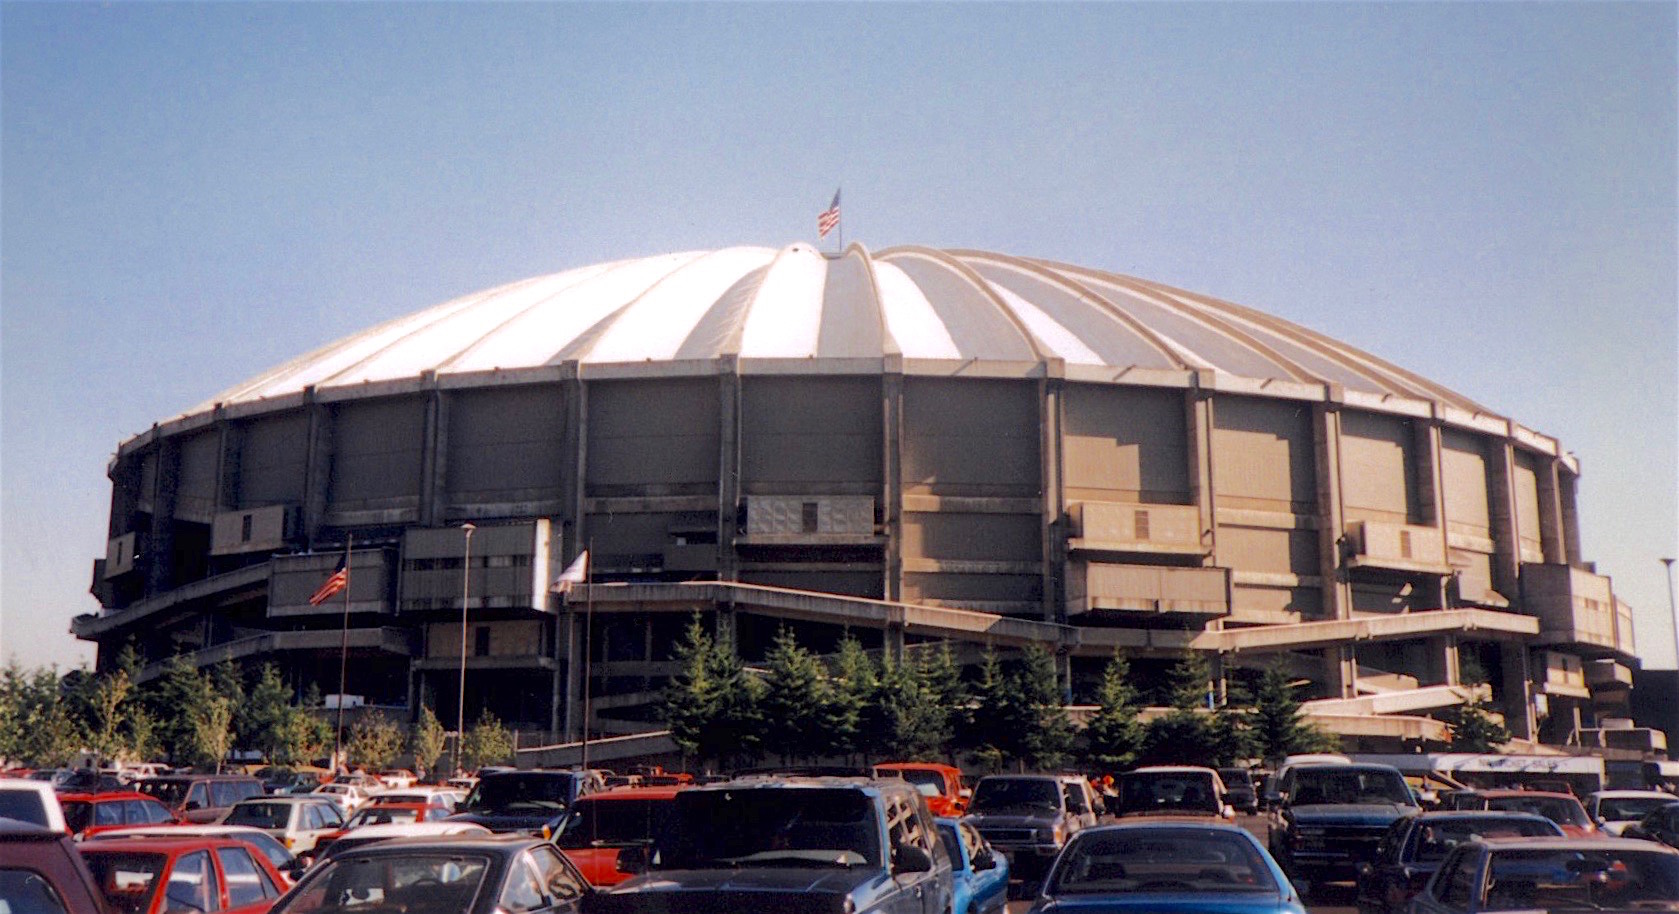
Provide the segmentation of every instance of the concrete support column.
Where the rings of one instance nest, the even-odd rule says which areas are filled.
[[[445,522],[450,501],[447,489],[448,415],[449,397],[438,387],[435,371],[424,372],[423,382],[427,385],[421,456],[421,468],[418,516],[420,525],[428,527],[440,526]]]
[[[1340,406],[1345,392],[1332,384],[1326,401],[1313,405],[1313,433],[1319,539],[1319,566],[1322,583],[1323,617],[1330,619],[1349,619],[1352,615],[1351,589],[1342,562],[1345,525],[1345,516],[1340,474],[1341,428]],[[1357,665],[1350,645],[1326,648],[1324,679],[1331,697],[1356,698]]]
[[[1532,681],[1529,666],[1529,652],[1525,645],[1517,643],[1502,643],[1500,647],[1501,653],[1503,708],[1507,728],[1516,739],[1534,740],[1536,734],[1533,707]]]
[[[739,509],[741,502],[741,379],[737,357],[731,355],[718,358],[719,427],[718,490],[717,525],[718,579],[725,581],[738,581],[738,559],[734,544],[738,531]]]
[[[1216,549],[1216,513],[1215,494],[1212,477],[1213,461],[1212,438],[1215,418],[1211,387],[1211,371],[1196,371],[1196,384],[1185,392],[1186,424],[1188,436],[1187,454],[1189,462],[1188,473],[1191,489],[1191,497],[1198,510],[1198,522],[1202,545],[1209,548],[1208,556],[1201,564],[1218,564]]]
[[[885,538],[882,593],[884,599],[894,601],[902,600],[903,563],[902,558],[902,525],[903,487],[902,483],[904,383],[902,359],[901,355],[889,355],[883,361],[882,388],[882,460],[881,532]]]
[[[332,433],[332,419],[330,407],[317,401],[315,388],[311,386],[303,391],[304,407],[307,417],[306,450],[304,475],[303,526],[306,531],[308,549],[313,550],[331,540],[322,537],[322,531],[328,500],[333,448]],[[333,538],[341,544],[342,537]]]
[[[161,436],[155,424],[152,430],[156,466],[150,495],[152,506],[148,544],[145,553],[145,591],[148,597],[163,593],[173,588],[175,583],[174,554],[174,515],[176,508],[179,479],[179,448],[173,436]]]
[[[1490,532],[1494,543],[1491,570],[1494,589],[1514,603],[1520,603],[1520,567],[1519,516],[1514,486],[1516,477],[1514,447],[1510,441],[1504,440],[1490,446],[1488,451],[1489,507]]]
[[[1429,678],[1421,685],[1432,685],[1436,684],[1451,686],[1459,685],[1461,680],[1458,639],[1455,634],[1446,634],[1427,640],[1430,665]]]
[[[1568,550],[1565,532],[1564,512],[1559,475],[1560,461],[1553,458],[1543,462],[1536,473],[1537,481],[1541,546],[1545,562],[1559,564],[1569,564],[1572,557]]]
[[[586,475],[588,431],[587,386],[580,376],[578,362],[572,361],[561,364],[564,420],[561,446],[562,472],[562,497],[564,501],[563,525],[569,533],[570,541],[566,543],[562,534],[562,568],[588,546],[586,523]]]
[[[1577,485],[1578,475],[1575,469],[1560,459],[1556,464],[1557,468],[1558,496],[1563,529],[1563,543],[1566,555],[1571,564],[1579,561],[1584,554],[1581,545],[1579,520],[1577,510]]]
[[[561,724],[566,742],[575,742],[581,740],[583,713],[582,701],[583,689],[583,633],[584,619],[580,606],[568,610],[557,621],[564,631],[565,651],[564,674],[563,720]]]
[[[219,404],[213,410],[213,420],[217,435],[217,455],[215,471],[214,513],[235,508],[239,490],[237,480],[239,461],[236,429],[226,418],[224,407]]]
[[[1044,361],[1044,377],[1040,382],[1040,430],[1041,506],[1040,529],[1042,533],[1041,564],[1041,606],[1044,620],[1052,622],[1066,622],[1066,610],[1062,580],[1066,554],[1063,428],[1064,424],[1064,362],[1061,358]]]

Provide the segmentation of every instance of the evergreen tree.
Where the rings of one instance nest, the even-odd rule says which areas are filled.
[[[942,714],[914,667],[909,662],[887,658],[882,663],[872,698],[865,712],[865,730],[874,736],[868,742],[871,756],[876,760],[928,758],[937,755],[941,751]]]
[[[763,718],[765,726],[762,735],[765,749],[785,761],[821,755],[827,749],[828,737],[824,732],[831,689],[826,670],[816,656],[798,644],[796,637],[790,629],[782,627],[766,659],[767,674],[764,680]]]
[[[713,640],[697,613],[693,616],[674,652],[679,669],[671,679],[664,696],[663,716],[674,741],[685,756],[700,758],[706,732],[717,714],[717,690],[711,678],[712,668],[711,656],[715,649]]]
[[[34,767],[61,767],[70,764],[82,745],[84,734],[64,693],[61,677],[55,668],[41,668],[26,672],[14,666],[8,666],[6,679],[9,702],[14,706],[9,715],[16,725],[8,756]]]
[[[1096,698],[1098,709],[1085,730],[1087,748],[1085,754],[1086,767],[1094,772],[1114,773],[1132,768],[1143,743],[1144,728],[1138,717],[1137,695],[1129,680],[1129,664],[1124,656],[1117,651],[1106,667]]]
[[[1223,754],[1229,750],[1226,736],[1221,734],[1208,705],[1210,675],[1204,658],[1192,651],[1186,653],[1169,671],[1167,684],[1171,708],[1166,714],[1148,722],[1138,763],[1151,765],[1180,764],[1218,767],[1235,762]]]
[[[147,684],[146,704],[156,722],[158,742],[169,760],[177,764],[193,764],[199,756],[199,721],[209,709],[211,694],[208,682],[201,676],[184,654],[176,654],[167,661],[160,677]]]
[[[702,740],[702,756],[716,759],[720,766],[727,768],[749,764],[761,757],[763,722],[761,707],[764,685],[760,678],[748,674],[731,641],[715,641],[709,659],[709,678],[716,688],[716,713]]]
[[[1460,667],[1461,680],[1467,688],[1469,698],[1461,705],[1450,709],[1441,716],[1451,727],[1451,749],[1455,752],[1478,753],[1491,753],[1512,739],[1512,734],[1489,709],[1482,695],[1486,685],[1485,674],[1473,657],[1465,657]]]
[[[235,729],[248,735],[245,745],[259,753],[266,764],[289,765],[298,760],[301,729],[295,725],[293,718],[299,713],[291,703],[291,691],[284,683],[276,666],[266,662],[260,669],[246,701],[237,709]]]
[[[968,691],[971,698],[969,708],[959,717],[956,744],[961,751],[969,754],[980,767],[991,773],[1001,771],[1005,761],[1006,727],[1000,721],[996,711],[1005,701],[1009,688],[1000,659],[995,650],[988,647],[982,657],[977,677]]]
[[[934,755],[954,759],[951,746],[962,713],[966,710],[967,698],[958,667],[948,642],[941,642],[936,649],[924,649],[916,654],[916,674],[929,706],[930,718],[926,724],[928,741],[934,746]]]
[[[1254,692],[1252,711],[1249,716],[1250,731],[1255,738],[1254,753],[1264,759],[1275,762],[1289,755],[1312,752],[1334,751],[1340,747],[1338,738],[1307,721],[1301,711],[1301,705],[1286,673],[1273,665],[1262,672]]]
[[[837,727],[834,743],[835,755],[867,757],[873,748],[872,736],[865,721],[871,710],[878,684],[878,675],[875,664],[859,641],[848,633],[841,641],[834,660],[833,707],[832,715]]]
[[[409,745],[420,777],[424,778],[435,773],[437,765],[447,746],[447,731],[429,706],[422,703],[418,720],[414,723],[410,736]]]
[[[144,668],[143,660],[132,642],[127,642],[119,652],[116,659],[115,670],[124,674],[131,686],[120,708],[124,723],[123,741],[127,750],[135,760],[147,760],[155,758],[159,751],[156,734],[157,723],[145,701],[145,690],[139,684]]]
[[[1015,751],[1017,760],[1038,770],[1052,770],[1063,766],[1072,747],[1074,732],[1066,713],[1054,656],[1046,646],[1035,642],[1026,646],[1013,680],[1013,693],[1018,704],[1010,707],[1020,726],[1018,747]]]

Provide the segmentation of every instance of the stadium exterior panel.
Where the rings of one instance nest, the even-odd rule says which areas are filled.
[[[487,290],[370,329],[293,360],[122,443],[113,462],[110,537],[92,584],[104,610],[75,620],[75,634],[98,643],[101,668],[132,643],[155,676],[169,657],[277,664],[296,688],[335,693],[347,649],[346,693],[415,713],[422,701],[451,722],[464,665],[467,721],[485,710],[546,740],[648,731],[681,629],[698,612],[757,660],[783,625],[820,652],[849,632],[890,653],[950,642],[965,660],[1038,641],[1055,648],[1070,698],[1085,696],[1116,649],[1147,675],[1192,650],[1206,653],[1218,681],[1273,664],[1308,682],[1309,710],[1363,749],[1413,748],[1446,737],[1437,715],[1481,691],[1520,738],[1556,742],[1625,711],[1635,654],[1630,610],[1580,553],[1576,461],[1553,440],[1375,356],[1256,311],[1151,282],[1068,265],[982,252],[899,248],[873,253],[854,243],[841,255],[809,248],[735,248],[601,264]],[[592,558],[589,582],[560,595],[549,584],[585,548]],[[346,591],[310,602],[346,555],[351,572]]]

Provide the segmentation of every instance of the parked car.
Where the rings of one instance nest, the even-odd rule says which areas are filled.
[[[223,820],[223,824],[248,826],[265,829],[295,855],[304,856],[310,853],[321,836],[341,829],[345,822],[343,814],[334,802],[317,794],[262,797],[244,800],[234,806]]]
[[[452,813],[464,802],[466,794],[453,788],[428,786],[416,786],[403,789],[389,789],[373,793],[366,799],[366,805],[398,804],[403,805],[421,804],[438,807]]]
[[[396,768],[381,770],[376,776],[384,787],[394,789],[403,789],[411,787],[417,783],[418,779],[414,772],[407,769]]]
[[[574,914],[593,889],[554,846],[534,837],[522,835],[454,836],[442,838],[395,838],[350,849],[324,858],[272,909],[272,914],[336,914],[343,911],[396,912],[452,914],[490,914],[497,911],[552,914]]]
[[[105,914],[99,888],[68,835],[62,830],[48,829],[29,822],[0,818],[0,884],[0,900],[10,912],[66,912],[70,914]]]
[[[1225,786],[1218,773],[1211,768],[1186,766],[1148,766],[1122,773],[1116,777],[1116,798],[1108,810],[1117,816],[1154,815],[1184,815],[1214,817],[1234,817],[1234,811],[1225,800]]]
[[[1057,775],[1023,775],[992,775],[981,778],[974,790],[967,817],[992,846],[1008,856],[1013,878],[1031,880],[1040,878],[1070,837],[1082,829],[1097,824],[1094,810],[1080,810],[1071,801],[1082,796],[1064,785],[1064,779]]]
[[[1544,817],[1526,813],[1462,811],[1436,811],[1399,819],[1391,828],[1378,847],[1375,860],[1359,871],[1357,882],[1357,904],[1360,914],[1404,914],[1412,898],[1422,890],[1453,846],[1475,837],[1558,837],[1564,835],[1559,825]]]
[[[874,765],[874,775],[878,777],[900,777],[914,785],[926,796],[929,807],[935,816],[960,817],[966,810],[971,792],[963,786],[961,770],[946,764],[922,762],[890,762]]]
[[[59,798],[48,782],[16,778],[0,778],[0,818],[31,823],[53,831],[64,832],[68,831]]]
[[[175,775],[144,779],[136,783],[136,789],[160,800],[182,821],[208,824],[218,822],[234,804],[241,800],[263,795],[264,791],[261,781],[251,775]]]
[[[1652,811],[1679,801],[1674,794],[1656,790],[1605,790],[1591,793],[1587,797],[1584,804],[1588,817],[1604,833],[1613,836],[1620,836],[1626,827],[1641,820]]]
[[[68,832],[76,836],[84,836],[124,825],[154,825],[175,824],[178,820],[165,805],[152,797],[131,791],[111,791],[92,794],[59,794],[58,798]]]
[[[334,781],[320,785],[309,796],[323,797],[336,804],[342,813],[349,815],[362,805],[369,797],[368,791],[358,784],[338,781]]]
[[[629,914],[646,911],[833,911],[854,914],[946,914],[954,894],[951,862],[923,797],[905,781],[894,779],[752,777],[686,789],[676,796],[668,827],[657,837],[652,853],[640,848],[626,849],[619,858],[625,869],[637,870],[650,863],[650,869],[614,887],[599,890],[589,903],[592,914]]]
[[[618,884],[629,877],[617,867],[620,853],[625,848],[650,846],[669,816],[680,787],[644,788],[612,789],[580,797],[573,803],[553,837],[554,843],[580,869],[591,884],[600,887]]]
[[[1484,789],[1456,793],[1452,799],[1454,808],[1536,813],[1551,819],[1561,826],[1565,834],[1574,837],[1591,837],[1598,834],[1596,827],[1578,799],[1571,794],[1558,791],[1542,791],[1519,789]]]
[[[1599,836],[1591,838],[1522,839],[1518,841],[1477,840],[1456,846],[1409,909],[1415,914],[1477,914],[1484,911],[1589,910],[1672,910],[1679,905],[1679,851],[1644,841]]]
[[[415,822],[361,825],[352,830],[347,830],[334,837],[323,837],[317,844],[314,855],[316,861],[341,854],[365,845],[396,838],[441,838],[458,835],[473,836],[487,836],[493,834],[487,829],[471,823],[442,821],[444,822]]]
[[[1396,768],[1387,765],[1333,763],[1298,766],[1289,771],[1281,806],[1270,826],[1271,852],[1305,895],[1321,882],[1354,879],[1360,866],[1374,860],[1379,843],[1396,820],[1420,812],[1409,786]]]
[[[1006,910],[1009,878],[1009,865],[1006,856],[992,849],[972,823],[957,818],[941,817],[935,820],[941,840],[952,861],[953,879],[952,914],[1002,914]]]
[[[177,838],[137,838],[83,843],[80,851],[112,914],[159,914],[193,912],[224,912],[228,914],[263,914],[284,892],[288,881],[246,843],[227,838],[192,836]]]
[[[181,824],[166,826],[127,826],[112,829],[88,837],[86,841],[94,841],[137,838],[178,838],[191,836],[227,838],[244,842],[268,860],[275,870],[288,879],[288,884],[301,876],[306,866],[279,841],[265,830],[246,826],[193,824]]]
[[[1227,822],[1134,821],[1083,830],[1070,841],[1043,882],[1031,910],[1125,912],[1216,911],[1222,914],[1306,914],[1302,899],[1273,858],[1248,831]]]
[[[580,797],[604,789],[604,779],[595,771],[530,770],[484,773],[460,810],[452,819],[480,824],[496,832],[521,831],[535,833],[546,828],[551,835],[558,827],[571,803]]]
[[[1219,776],[1225,787],[1226,802],[1238,812],[1249,814],[1257,813],[1259,806],[1257,788],[1250,769],[1239,767],[1217,768]]]
[[[1651,811],[1638,822],[1625,826],[1622,831],[1623,837],[1653,840],[1670,846],[1679,847],[1679,797],[1675,801]]]

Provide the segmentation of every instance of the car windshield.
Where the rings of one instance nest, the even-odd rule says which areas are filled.
[[[650,843],[662,829],[671,811],[673,800],[634,799],[628,800],[593,801],[585,800],[578,802],[561,825],[554,840],[559,847],[571,849],[632,845]]]
[[[1200,772],[1133,772],[1121,775],[1119,787],[1119,808],[1122,813],[1181,812],[1216,814],[1220,813],[1220,802],[1215,794],[1212,775]]]
[[[570,801],[574,779],[568,775],[542,774],[519,774],[486,777],[477,784],[468,798],[463,812],[531,812],[563,810]]]
[[[1658,851],[1612,849],[1590,850],[1500,848],[1493,852],[1489,869],[1485,910],[1645,909],[1650,910],[1679,910],[1679,857]]]
[[[1228,789],[1253,789],[1253,784],[1251,772],[1244,768],[1222,768],[1217,771]]]
[[[1598,815],[1608,821],[1637,821],[1656,809],[1679,802],[1679,797],[1669,795],[1660,797],[1601,797],[1598,804]]]
[[[353,815],[345,824],[345,829],[351,829],[366,825],[402,823],[411,823],[419,820],[419,813],[416,809],[386,805],[365,807]]]
[[[855,788],[799,788],[722,789],[686,792],[676,798],[669,827],[658,840],[660,869],[784,865],[813,866],[881,866],[880,829],[870,797]]]
[[[271,802],[250,802],[236,805],[224,819],[223,824],[248,826],[260,828],[285,828],[289,822],[292,808],[291,804]]]
[[[986,778],[981,780],[975,791],[969,810],[970,814],[1022,809],[1044,809],[1054,811],[1060,811],[1062,794],[1059,784],[1051,780],[1031,778]]]
[[[1500,816],[1455,817],[1419,822],[1413,856],[1414,861],[1441,861],[1453,847],[1474,837],[1521,837],[1560,836],[1562,831],[1555,823],[1543,818]]]
[[[1067,895],[1169,893],[1219,894],[1280,891],[1256,844],[1242,834],[1210,828],[1168,827],[1162,828],[1125,828],[1079,834],[1058,859],[1046,893],[1051,896]]]
[[[345,914],[403,911],[470,911],[489,868],[489,859],[481,854],[416,849],[406,853],[373,855],[353,851],[320,863],[274,910],[286,914],[313,914],[318,911]]]
[[[1331,804],[1339,805],[1381,803],[1415,805],[1407,784],[1396,770],[1339,765],[1329,767],[1301,769],[1294,773],[1294,783],[1290,801],[1294,805]]]
[[[162,854],[122,852],[108,852],[84,849],[83,858],[106,900],[109,910],[118,914],[137,914],[149,910],[167,860]]]
[[[901,778],[913,786],[923,795],[929,797],[941,796],[945,787],[944,775],[937,770],[923,769],[880,769],[879,774],[886,777]]]
[[[1589,821],[1580,802],[1569,797],[1525,796],[1490,797],[1486,808],[1495,810],[1538,814],[1562,825],[1585,827],[1589,825]]]

